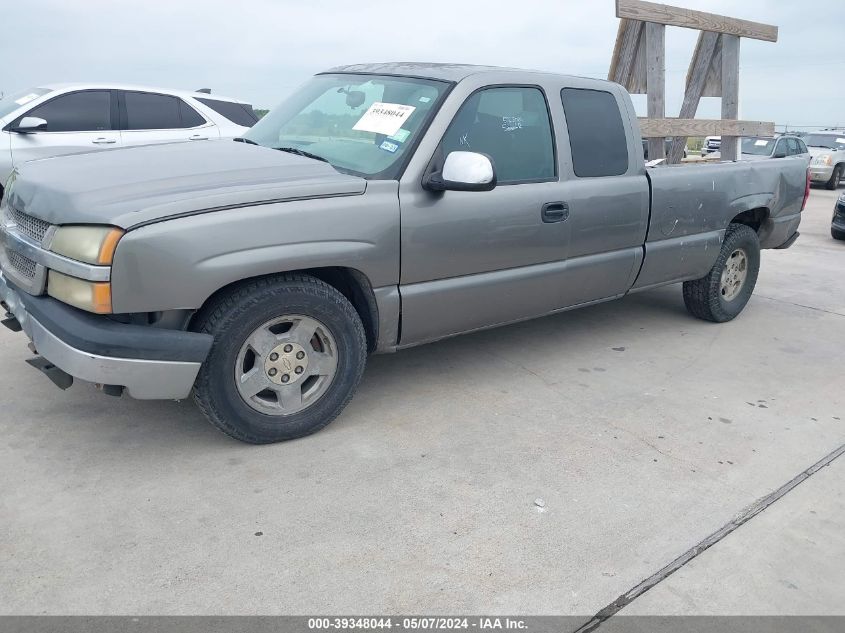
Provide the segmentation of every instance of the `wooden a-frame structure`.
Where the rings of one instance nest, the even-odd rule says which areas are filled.
[[[721,156],[729,161],[737,158],[737,140],[738,136],[769,135],[774,134],[774,123],[738,120],[739,54],[740,38],[744,37],[772,42],[777,41],[779,29],[775,26],[639,0],[616,0],[616,16],[621,18],[608,78],[625,86],[631,94],[647,94],[647,117],[639,119],[642,135],[649,141],[649,158],[665,158],[665,138],[673,137],[668,162],[680,163],[687,136],[722,135]],[[665,117],[665,29],[667,25],[701,30],[687,73],[685,94],[678,119]],[[721,119],[694,119],[701,96],[718,96],[722,98]]]

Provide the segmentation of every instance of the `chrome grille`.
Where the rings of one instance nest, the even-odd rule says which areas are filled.
[[[19,232],[40,243],[51,225],[50,223],[35,217],[28,215],[8,206],[7,209],[8,218],[12,220],[17,226]]]
[[[16,270],[18,274],[28,279],[34,279],[36,274],[36,262],[14,251],[7,251],[7,256],[12,267]]]

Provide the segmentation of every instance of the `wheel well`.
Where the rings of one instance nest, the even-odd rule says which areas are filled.
[[[730,222],[747,225],[758,233],[763,223],[769,216],[769,210],[765,208],[756,208],[758,209],[747,210],[735,216]]]
[[[293,273],[310,275],[333,287],[346,297],[353,306],[361,319],[366,334],[368,351],[372,353],[376,348],[378,337],[378,309],[370,282],[366,276],[358,270],[342,267],[322,267],[287,271],[278,274],[286,274]],[[203,305],[195,313],[189,328],[191,329],[196,316],[221,296],[226,294],[239,285],[261,278],[268,278],[276,276],[271,274],[239,280],[221,288],[205,301]]]

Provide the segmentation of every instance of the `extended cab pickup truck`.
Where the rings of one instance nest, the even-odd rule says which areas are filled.
[[[628,293],[682,281],[684,299],[692,315],[715,322],[729,321],[742,311],[755,286],[762,248],[786,248],[794,242],[809,188],[805,159],[645,168],[635,108],[623,87],[603,81],[538,72],[446,64],[378,64],[340,67],[316,76],[236,141],[147,146],[39,160],[19,166],[4,191],[0,237],[0,293],[8,327],[26,332],[37,355],[29,360],[63,388],[78,379],[98,384],[105,392],[143,399],[181,399],[191,394],[213,425],[241,441],[265,443],[306,435],[330,423],[349,402],[363,372],[368,353],[393,351],[463,333],[622,297]]]

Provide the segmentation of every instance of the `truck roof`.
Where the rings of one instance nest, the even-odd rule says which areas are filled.
[[[483,65],[448,63],[416,62],[384,62],[338,66],[325,71],[320,74],[339,73],[350,73],[399,75],[458,82],[472,75],[487,74],[513,73],[564,77],[572,75],[514,68]]]

